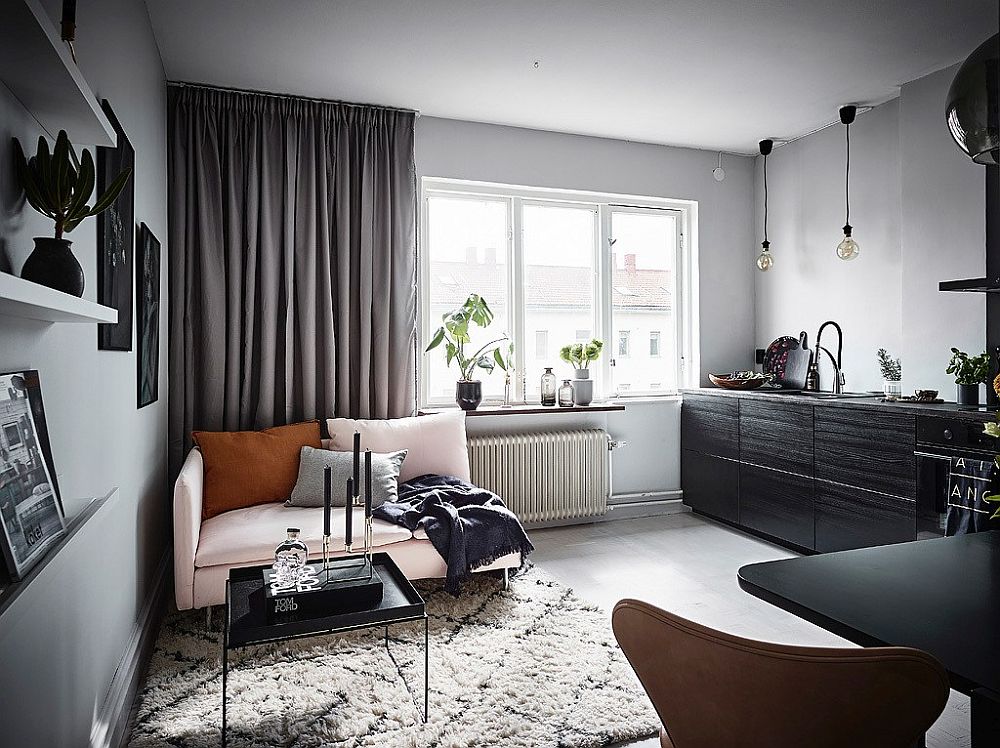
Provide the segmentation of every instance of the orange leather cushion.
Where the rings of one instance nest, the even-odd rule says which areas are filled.
[[[198,431],[192,433],[193,440],[201,450],[204,460],[204,486],[202,519],[205,520],[227,511],[265,503],[283,501],[289,498],[297,478],[301,446],[321,447],[320,425],[318,420],[304,423],[275,427],[255,432],[220,432]]]

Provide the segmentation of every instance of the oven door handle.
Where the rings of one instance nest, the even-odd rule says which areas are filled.
[[[952,457],[932,453],[919,451],[915,451],[914,454],[917,457],[922,457],[941,460],[946,461],[950,463]]]

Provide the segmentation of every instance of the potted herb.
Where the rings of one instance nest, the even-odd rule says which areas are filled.
[[[877,352],[877,358],[884,381],[884,393],[887,399],[896,400],[901,394],[901,363],[899,358],[892,358],[885,348],[880,348]]]
[[[14,160],[18,180],[31,207],[54,222],[54,237],[36,237],[34,249],[25,262],[21,271],[22,278],[77,296],[82,296],[85,283],[83,270],[71,250],[71,242],[63,238],[64,234],[71,232],[87,217],[96,215],[109,208],[125,186],[131,174],[131,169],[124,169],[92,206],[88,203],[94,191],[96,176],[93,158],[87,149],[79,160],[65,131],[60,131],[51,154],[45,137],[39,137],[36,155],[27,160],[18,139],[14,139]]]
[[[989,357],[986,351],[973,357],[955,348],[951,348],[952,356],[945,373],[954,375],[957,388],[957,404],[974,406],[979,404],[979,385],[988,382]]]
[[[446,360],[448,367],[455,363],[459,366],[460,377],[456,384],[456,403],[464,410],[476,410],[482,399],[482,388],[480,380],[473,379],[476,368],[482,369],[489,373],[498,365],[505,373],[511,368],[510,360],[500,351],[500,345],[509,339],[504,335],[489,342],[470,355],[466,355],[466,346],[471,344],[470,326],[486,328],[492,323],[494,316],[485,299],[477,294],[471,294],[460,307],[442,316],[442,324],[434,334],[426,349],[426,353],[444,343]]]
[[[603,347],[602,341],[593,338],[590,342],[563,346],[560,350],[560,358],[574,367],[574,379],[573,384],[575,404],[587,406],[593,401],[593,382],[590,377],[589,365],[598,359]]]

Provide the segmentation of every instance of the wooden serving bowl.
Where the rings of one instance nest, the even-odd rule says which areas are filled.
[[[761,377],[749,379],[731,379],[729,375],[720,375],[709,373],[709,379],[713,384],[721,388],[733,390],[750,390],[759,388],[767,381],[767,377]]]

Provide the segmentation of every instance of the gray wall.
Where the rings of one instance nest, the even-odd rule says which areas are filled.
[[[952,345],[979,352],[985,344],[984,300],[979,296],[939,293],[936,286],[940,280],[981,276],[984,270],[984,171],[958,152],[947,131],[943,114],[945,94],[955,71],[952,67],[903,86],[899,98],[859,116],[852,128],[851,221],[862,252],[856,260],[845,263],[834,254],[844,220],[844,128],[839,125],[775,150],[769,159],[770,235],[776,266],[768,273],[755,273],[756,341],[761,348],[780,335],[809,331],[811,342],[821,321],[833,318],[843,326],[845,335],[844,364],[848,390],[881,389],[882,379],[874,355],[880,346],[903,358],[903,389],[937,388],[946,399],[954,399],[953,381],[944,372]],[[763,214],[762,159],[757,159],[755,180],[756,248],[759,244]],[[829,366],[822,364],[823,388],[832,382]]]
[[[418,176],[467,179],[537,187],[588,190],[698,201],[699,228],[701,380],[706,381],[707,372],[750,367],[753,349],[752,271],[745,257],[752,240],[752,159],[726,156],[726,181],[717,183],[711,175],[718,159],[717,153],[427,117],[419,118],[416,127],[416,164]],[[612,436],[628,441],[628,447],[614,453],[613,493],[617,494],[652,493],[679,490],[679,402],[662,401],[628,402],[626,414],[608,416],[607,423]],[[571,416],[540,417],[532,425],[555,428]],[[476,428],[500,427],[496,419],[479,419]]]
[[[117,485],[120,495],[72,541],[82,547],[68,549],[67,558],[76,559],[56,585],[41,577],[0,623],[0,690],[0,743],[15,745],[85,745],[128,642],[169,539],[166,475],[166,187],[164,74],[143,2],[132,0],[90,0],[79,7],[77,52],[80,67],[98,98],[109,98],[136,151],[135,221],[145,221],[161,242],[160,397],[158,403],[136,410],[136,352],[98,352],[94,325],[50,325],[4,317],[0,322],[0,371],[31,367],[40,372],[56,471],[68,516],[77,514],[90,496],[103,496]],[[32,236],[51,235],[51,224],[17,202],[9,145],[13,136],[33,145],[40,132],[32,117],[0,85],[0,267],[17,272],[32,248]],[[96,243],[94,219],[88,219],[69,236],[86,273],[88,300],[96,296]],[[57,17],[61,2],[46,0],[49,13]],[[40,667],[46,654],[58,665]],[[36,654],[35,668],[24,659]]]

